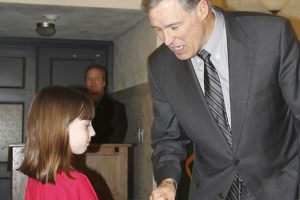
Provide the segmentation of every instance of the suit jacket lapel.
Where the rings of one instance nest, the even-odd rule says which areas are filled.
[[[207,127],[212,127],[212,131],[208,131],[213,134],[217,141],[223,145],[230,154],[232,152],[229,145],[225,138],[222,137],[223,135],[210,110],[206,102],[203,92],[199,83],[192,64],[190,60],[187,61],[180,61],[181,65],[176,68],[176,74],[177,80],[179,80],[182,85],[183,89],[187,91],[188,95],[187,99],[189,103],[189,104],[196,113],[197,117],[199,118],[199,122],[203,120],[206,125],[207,123]],[[201,132],[205,130],[200,130],[200,134],[210,134],[206,132]],[[215,144],[218,145],[220,144]]]
[[[251,68],[253,61],[253,49],[251,43],[251,41],[246,33],[242,29],[238,24],[238,22],[234,21],[228,22],[231,20],[235,20],[224,14],[225,21],[226,25],[227,36],[228,58],[229,71],[230,93],[231,115],[231,126],[233,137],[233,150],[236,151],[237,150],[242,131],[243,125],[245,118],[249,96],[251,75]]]
[[[229,70],[230,92],[231,116],[231,128],[233,136],[233,151],[237,150],[242,131],[243,125],[245,118],[250,89],[251,67],[253,60],[253,51],[251,41],[245,31],[241,29],[237,22],[232,22],[228,23],[232,18],[224,13],[227,35],[228,60]],[[186,61],[179,61],[178,66],[173,66],[174,72],[183,89],[188,91],[189,96],[187,98],[188,103],[196,113],[197,117],[202,121],[204,120],[208,126],[213,128],[211,132],[219,143],[220,143],[225,147],[228,152],[232,152],[225,138],[221,137],[223,133],[222,133],[208,107],[203,93],[190,60]]]

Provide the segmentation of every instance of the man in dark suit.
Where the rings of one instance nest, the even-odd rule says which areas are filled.
[[[126,135],[127,127],[127,119],[125,105],[119,102],[111,97],[105,92],[106,82],[106,72],[105,68],[99,65],[94,64],[88,67],[85,71],[85,83],[87,91],[89,95],[93,100],[95,104],[95,116],[92,122],[93,128],[95,129],[96,135],[92,138],[91,143],[123,143]]]
[[[148,76],[153,100],[154,120],[152,129],[153,165],[155,179],[158,185],[150,196],[150,200],[174,200],[176,195],[176,186],[179,182],[181,173],[180,161],[186,158],[185,145],[192,141],[194,145],[195,160],[193,166],[189,196],[189,200],[241,199],[246,200],[298,200],[299,180],[299,149],[297,124],[300,118],[300,57],[299,44],[287,20],[280,17],[260,13],[240,12],[225,12],[217,8],[212,8],[209,0],[142,0],[142,7],[148,15],[151,25],[163,43],[148,57]]]

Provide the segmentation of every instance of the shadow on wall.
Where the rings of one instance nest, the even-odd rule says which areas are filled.
[[[292,27],[293,27],[298,40],[299,42],[300,40],[300,19],[298,19],[295,17],[288,17],[289,20],[292,25]]]
[[[229,10],[229,8],[228,4],[226,0],[212,0],[212,4],[215,6],[219,7],[225,10]]]
[[[83,155],[75,155],[74,158],[73,164],[74,168],[83,173],[88,177],[99,199],[110,200],[114,200],[113,197],[112,192],[111,192],[107,183],[104,178],[100,173],[95,170],[89,168],[86,164],[86,158],[85,154],[81,154]]]

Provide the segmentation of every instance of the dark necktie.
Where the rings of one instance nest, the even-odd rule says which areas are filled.
[[[204,82],[205,98],[210,110],[228,143],[232,149],[232,135],[230,127],[228,121],[225,106],[222,89],[219,77],[217,72],[213,64],[210,60],[210,55],[207,51],[202,49],[197,55],[204,61]],[[242,181],[237,174],[234,179],[233,183],[230,188],[230,190],[225,200],[241,200],[241,185]]]

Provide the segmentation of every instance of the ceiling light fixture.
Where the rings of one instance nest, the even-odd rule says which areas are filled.
[[[56,32],[55,26],[54,22],[59,18],[59,16],[55,14],[47,14],[43,16],[47,21],[37,23],[36,25],[36,29],[35,30],[40,36],[49,37],[53,36]]]

